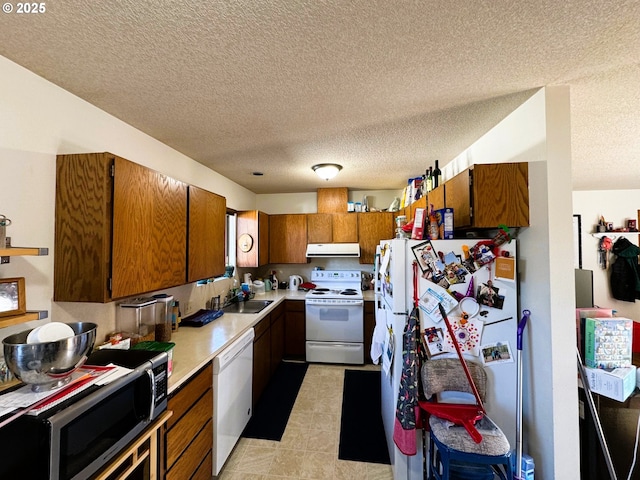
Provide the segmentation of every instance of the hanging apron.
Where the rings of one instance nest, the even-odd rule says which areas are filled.
[[[415,455],[417,451],[416,427],[419,423],[420,413],[418,398],[419,359],[417,341],[419,330],[418,308],[415,306],[408,318],[403,335],[402,369],[393,435],[394,442],[402,453],[406,455]]]

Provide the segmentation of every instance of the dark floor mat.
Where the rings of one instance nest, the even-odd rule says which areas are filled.
[[[344,386],[339,451],[339,458],[343,460],[385,464],[390,464],[389,456],[381,414],[381,382],[380,371],[364,370],[345,370]]]
[[[281,362],[259,400],[247,425],[242,435],[244,437],[280,441],[286,427],[292,409],[308,367],[308,363],[294,362]]]

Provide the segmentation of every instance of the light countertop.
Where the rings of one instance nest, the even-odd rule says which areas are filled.
[[[272,300],[274,302],[257,314],[238,314],[226,313],[217,319],[202,327],[181,327],[176,331],[172,332],[171,342],[176,343],[173,352],[173,372],[169,380],[169,394],[176,390],[199,370],[209,362],[227,346],[238,338],[248,329],[256,325],[259,321],[270,313],[280,304],[286,300],[305,300],[306,291],[277,290],[254,296],[256,300]],[[363,291],[365,301],[370,301],[374,299],[373,291]]]
[[[190,327],[182,326],[176,331],[172,332],[171,341],[175,343],[173,350],[173,372],[169,379],[168,389],[170,393],[177,389],[200,369],[208,363],[228,345],[237,339],[248,329],[252,327],[274,310],[276,306],[288,299],[293,300],[304,300],[306,292],[300,291],[278,290],[254,296],[256,300],[272,300],[274,302],[257,314],[238,314],[226,313],[217,319],[202,327]]]

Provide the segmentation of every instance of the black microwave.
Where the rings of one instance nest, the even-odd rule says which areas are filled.
[[[23,415],[0,429],[0,478],[21,478],[59,480],[75,480],[86,479],[103,467],[167,408],[168,357],[166,353],[140,350],[101,350],[91,354],[86,365],[107,365],[111,363],[133,369],[131,373],[107,385],[99,387],[94,386],[49,410],[35,416]]]

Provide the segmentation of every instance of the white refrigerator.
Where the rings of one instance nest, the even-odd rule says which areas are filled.
[[[371,356],[382,364],[381,386],[382,416],[395,480],[418,480],[423,478],[422,431],[416,431],[417,455],[409,456],[402,454],[393,441],[393,431],[402,367],[403,346],[402,341],[404,329],[414,304],[413,263],[417,264],[420,330],[425,339],[430,359],[458,357],[448,335],[446,325],[438,313],[437,302],[442,301],[456,338],[467,360],[484,364],[488,379],[485,407],[488,415],[504,431],[513,449],[516,441],[517,377],[516,350],[518,304],[516,240],[492,248],[493,239],[418,240],[393,239],[380,242],[375,264],[376,288],[376,327]],[[390,364],[384,360],[387,354],[391,357]],[[389,342],[393,348],[393,354],[389,353]]]

